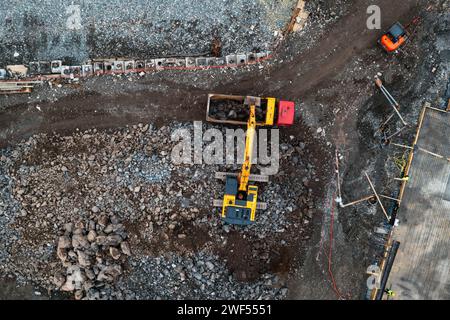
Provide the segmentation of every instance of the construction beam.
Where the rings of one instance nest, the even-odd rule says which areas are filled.
[[[386,138],[386,140],[390,140],[393,137],[401,133],[404,129],[408,127],[406,124],[405,126],[404,126],[397,131]]]
[[[418,147],[419,150],[431,155],[438,158],[448,160],[446,161],[450,161],[450,158],[447,158],[443,156],[432,152],[425,149],[421,147]]]
[[[365,175],[369,183],[371,188],[374,193],[377,200],[380,205],[385,216],[388,221],[390,220],[389,216],[388,216],[386,211],[381,201],[379,196],[374,187],[374,186],[371,181],[366,171],[365,174]]]
[[[412,150],[414,149],[413,147],[404,145],[403,144],[391,143],[389,143],[395,146],[404,148]]]
[[[269,176],[266,175],[250,174],[249,179],[249,181],[260,182],[268,182],[269,180]],[[215,177],[216,179],[225,180],[225,179],[227,176],[238,177],[239,173],[235,173],[219,172],[215,172]]]
[[[375,81],[376,84],[385,96],[391,106],[394,110],[395,112],[402,122],[405,127],[407,124],[403,118],[398,110],[399,106],[400,107],[398,103],[392,96],[389,92],[383,85],[381,79],[377,78]],[[388,117],[390,118],[385,122],[387,123],[392,117]]]
[[[366,196],[357,200],[350,202],[346,204],[341,204],[341,208],[342,208],[354,205],[371,199],[372,198],[376,197],[375,196],[373,193],[372,195]],[[379,197],[388,199],[399,202],[400,204],[401,200],[399,199],[388,196],[380,194],[379,193]]]
[[[420,115],[415,136],[414,141],[412,144],[412,149],[416,145],[419,138],[420,132],[422,127],[423,121],[426,111],[431,105],[429,102],[425,102]],[[408,159],[407,164],[404,171],[404,175],[407,176],[409,175],[409,172],[414,155],[414,152],[410,152]],[[399,197],[400,201],[403,197],[406,186],[406,181],[403,181],[400,188]]]
[[[400,203],[402,201],[399,199],[388,196],[380,194],[379,196],[383,198],[389,199]]]
[[[345,207],[354,205],[368,200],[374,197],[374,195],[369,195],[371,196],[367,196],[357,200],[351,202],[346,204],[342,204],[341,207],[343,208]]]

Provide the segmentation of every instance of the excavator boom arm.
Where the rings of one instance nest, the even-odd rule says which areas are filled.
[[[281,100],[277,101],[275,98],[263,98],[251,96],[236,96],[216,94],[208,94],[207,114],[206,117],[208,121],[219,123],[226,123],[236,125],[243,125],[247,124],[247,130],[245,140],[245,153],[241,169],[238,174],[232,174],[224,172],[216,172],[216,178],[225,179],[225,192],[222,200],[214,200],[214,206],[222,207],[221,216],[226,223],[241,225],[248,225],[255,222],[256,210],[262,210],[266,209],[266,203],[258,202],[258,187],[249,181],[268,182],[268,176],[264,175],[250,175],[252,163],[253,148],[256,143],[256,126],[288,126],[293,124],[295,107],[293,102]],[[242,103],[242,106],[238,109],[249,108],[249,114],[246,120],[236,115],[223,116],[223,107],[220,101],[228,101],[229,106],[233,107]],[[257,106],[258,108],[258,119],[256,116]]]
[[[243,162],[240,174],[239,175],[239,191],[247,192],[247,190],[250,174],[252,162],[253,147],[254,139],[256,131],[256,114],[255,116],[256,109],[255,105],[251,104],[250,107],[250,111],[249,118],[247,123],[247,127],[245,149],[244,162]]]

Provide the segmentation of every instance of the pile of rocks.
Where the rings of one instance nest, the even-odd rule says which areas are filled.
[[[56,253],[66,271],[57,273],[54,277],[53,281],[57,288],[63,291],[74,292],[75,299],[80,299],[85,296],[89,299],[97,299],[101,297],[101,290],[106,286],[114,285],[114,283],[123,272],[122,264],[131,253],[130,246],[126,240],[127,234],[123,225],[118,221],[117,217],[109,218],[103,214],[95,223],[92,219],[86,223],[79,221],[76,224],[70,223],[65,224],[61,235],[58,240]]]
[[[220,220],[219,209],[212,207],[212,199],[223,196],[223,182],[214,179],[215,171],[238,171],[240,165],[177,164],[171,161],[171,153],[177,141],[172,141],[171,134],[181,128],[193,131],[193,123],[173,123],[157,128],[149,123],[108,131],[89,130],[65,136],[42,134],[33,136],[11,148],[1,150],[0,191],[0,234],[0,274],[12,275],[21,283],[32,281],[50,290],[58,289],[74,293],[77,299],[140,297],[152,298],[173,296],[197,298],[203,295],[196,287],[205,285],[211,297],[236,298],[248,296],[248,288],[260,288],[263,297],[275,297],[276,289],[263,288],[264,278],[273,276],[264,268],[254,272],[253,283],[238,284],[234,278],[235,269],[230,271],[229,261],[222,255],[234,246],[228,239],[232,234],[237,239],[256,239],[264,243],[264,248],[242,256],[239,268],[245,269],[249,258],[258,263],[261,251],[271,251],[295,240],[303,234],[302,205],[301,195],[308,196],[310,189],[307,182],[315,180],[315,171],[309,164],[310,155],[298,137],[290,137],[280,150],[281,172],[261,188],[261,201],[267,202],[268,210],[259,213],[254,225],[244,228],[226,225]],[[160,276],[164,269],[170,270],[174,260],[184,271],[186,280],[177,272],[173,274],[173,288],[183,288],[182,292],[171,291]],[[206,255],[214,256],[215,270],[205,269],[201,274],[203,259],[189,260],[203,250]],[[130,246],[134,263],[127,270],[126,286],[116,287],[118,277],[125,278],[124,270]],[[147,278],[158,282],[144,294],[140,294],[141,284],[133,281],[143,281]],[[174,257],[161,260],[164,268],[155,268],[155,261],[169,253]],[[223,275],[218,278],[210,278],[213,273]],[[266,259],[263,264],[270,265],[270,261]],[[203,130],[210,126],[205,124]]]
[[[270,2],[262,1],[230,0],[210,0],[206,2],[195,2],[188,0],[163,0],[155,1],[145,0],[133,1],[126,5],[118,0],[98,0],[94,2],[82,2],[75,4],[67,0],[60,0],[60,11],[72,14],[52,14],[54,8],[51,2],[30,3],[26,5],[3,2],[0,8],[0,15],[15,32],[11,32],[8,28],[0,28],[0,38],[6,43],[18,43],[17,47],[13,46],[3,46],[0,55],[0,61],[7,63],[21,61],[23,57],[67,57],[68,61],[81,61],[88,58],[136,56],[140,58],[159,56],[199,55],[210,52],[213,40],[221,42],[222,54],[250,51],[254,48],[262,52],[274,42],[274,32],[279,33],[280,29],[289,22],[295,0]],[[53,43],[50,47],[39,43],[32,46],[25,34],[31,34],[37,25],[40,30],[39,36]],[[80,39],[63,45],[55,39],[70,37],[74,31],[79,32]],[[68,21],[74,21],[74,26],[67,27]],[[91,36],[95,41],[95,47],[90,42]],[[23,12],[33,12],[29,15],[23,16]]]
[[[278,275],[266,274],[258,281],[248,282],[239,281],[232,277],[228,269],[220,257],[211,254],[205,251],[201,251],[189,256],[182,256],[173,253],[169,253],[161,257],[146,257],[138,259],[134,256],[129,259],[133,270],[127,277],[122,277],[115,286],[121,289],[122,298],[127,299],[250,299],[254,300],[261,299],[282,299],[286,297],[287,289],[283,280]]]

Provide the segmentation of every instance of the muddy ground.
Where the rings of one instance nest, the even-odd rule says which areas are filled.
[[[315,203],[308,231],[285,251],[278,251],[281,260],[268,268],[270,272],[287,278],[287,298],[299,299],[334,299],[339,298],[362,299],[366,296],[365,270],[381,254],[379,239],[373,232],[374,227],[383,223],[383,216],[379,208],[365,203],[345,209],[337,209],[332,199],[336,196],[336,183],[334,173],[334,153],[336,149],[341,153],[342,192],[345,203],[371,193],[362,172],[367,171],[374,181],[376,188],[387,194],[395,192],[399,186],[391,179],[400,172],[390,160],[393,150],[380,145],[380,137],[375,135],[376,128],[390,113],[389,107],[373,82],[375,75],[380,72],[386,86],[401,104],[406,120],[414,126],[423,102],[428,100],[440,108],[444,103],[445,90],[448,84],[449,56],[448,40],[449,24],[448,1],[375,1],[382,9],[382,30],[398,19],[406,24],[419,14],[423,18],[413,38],[401,54],[388,57],[375,43],[381,31],[365,29],[366,9],[373,1],[338,1],[332,7],[320,1],[310,1],[307,6],[311,13],[310,22],[302,32],[290,35],[281,45],[274,59],[261,65],[237,69],[193,72],[179,71],[165,71],[138,77],[124,78],[108,76],[89,79],[79,85],[37,89],[29,96],[0,97],[0,140],[3,147],[16,145],[19,141],[39,132],[66,134],[72,134],[76,128],[83,130],[93,128],[106,129],[141,123],[152,123],[160,127],[173,121],[186,122],[204,119],[206,96],[209,92],[271,96],[294,100],[296,104],[297,125],[282,131],[282,140],[287,141],[291,135],[308,146],[311,156],[310,160],[317,169],[311,200]],[[243,239],[245,231],[227,234],[230,245],[239,249],[232,252],[239,257],[237,266],[227,265],[228,269],[249,269],[246,258],[255,244]],[[278,183],[288,185],[294,181],[287,176],[299,174],[295,165],[285,163],[286,182],[279,178]],[[414,129],[408,129],[396,138],[405,143],[412,137]],[[400,127],[400,121],[393,121],[389,129],[392,134]],[[229,247],[218,253],[222,259],[229,258]]]

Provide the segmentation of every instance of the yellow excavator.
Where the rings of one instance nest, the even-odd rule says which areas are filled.
[[[262,175],[251,174],[253,146],[255,138],[257,126],[273,126],[275,122],[279,126],[287,126],[293,124],[295,107],[293,102],[280,100],[271,97],[267,98],[263,98],[251,96],[240,96],[217,94],[209,94],[208,97],[206,120],[210,122],[231,124],[236,125],[247,125],[244,159],[240,173],[232,173],[216,172],[215,177],[219,179],[225,179],[225,192],[223,200],[214,200],[214,206],[222,208],[221,216],[224,221],[230,224],[245,225],[252,224],[255,220],[257,208],[263,210],[267,208],[266,203],[257,202],[258,188],[256,185],[250,185],[249,181],[262,182],[268,182],[268,176]],[[214,109],[219,109],[219,112],[215,112]],[[247,121],[244,120],[243,117],[247,117]]]

